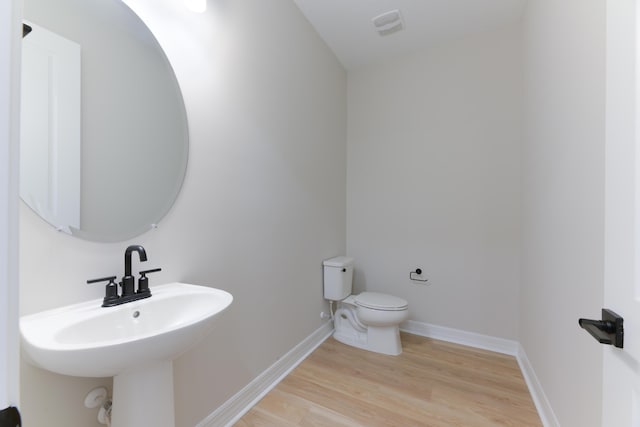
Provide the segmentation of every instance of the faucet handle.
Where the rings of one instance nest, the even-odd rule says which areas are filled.
[[[116,276],[109,276],[111,277],[106,277],[102,278],[94,279],[87,280],[87,284],[91,284],[100,282],[109,281],[109,282],[113,281],[118,277]]]
[[[87,284],[91,284],[96,283],[108,281],[109,282],[105,287],[105,296],[103,300],[103,307],[107,307],[112,306],[117,304],[113,303],[119,299],[117,284],[115,282],[116,276],[107,277],[87,280]]]
[[[148,270],[138,272],[141,276],[138,280],[138,287],[137,294],[146,294],[151,295],[148,283],[149,283],[148,279],[146,276],[146,274],[157,272],[161,271],[161,268],[157,268]]]

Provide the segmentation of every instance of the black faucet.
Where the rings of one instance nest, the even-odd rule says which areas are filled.
[[[147,261],[147,257],[145,249],[139,245],[130,245],[125,251],[125,271],[120,284],[122,291],[121,295],[118,295],[118,290],[115,282],[116,276],[112,276],[98,279],[87,280],[87,284],[108,281],[105,290],[105,295],[102,306],[105,307],[110,307],[141,299],[150,297],[151,293],[148,286],[148,279],[145,274],[161,271],[159,268],[144,271],[140,271],[141,276],[138,282],[138,291],[135,293],[135,279],[132,275],[131,263],[132,253],[137,251],[141,262]]]
[[[147,262],[147,257],[145,249],[140,245],[130,245],[125,251],[124,259],[125,261],[125,270],[124,275],[120,284],[122,289],[122,297],[134,295],[135,279],[131,273],[131,263],[132,253],[136,251],[139,255],[140,262]]]

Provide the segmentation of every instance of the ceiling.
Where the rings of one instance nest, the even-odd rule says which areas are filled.
[[[388,58],[412,52],[437,44],[494,28],[519,20],[527,0],[294,0],[299,8],[347,69],[353,69]],[[404,21],[404,29],[385,36],[379,35],[374,29],[372,18],[394,9],[399,9]]]

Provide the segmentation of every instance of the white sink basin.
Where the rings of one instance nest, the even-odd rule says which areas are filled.
[[[171,361],[197,343],[210,329],[216,317],[230,305],[233,299],[230,293],[213,288],[179,283],[151,287],[152,297],[113,307],[104,308],[100,299],[25,316],[20,319],[20,326],[23,349],[33,364],[50,371],[65,375],[91,377],[109,377],[136,370],[141,366],[154,362]]]

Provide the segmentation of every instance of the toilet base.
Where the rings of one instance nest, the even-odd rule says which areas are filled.
[[[368,326],[366,332],[360,332],[345,325],[337,325],[333,335],[334,339],[344,344],[370,351],[383,354],[396,356],[402,354],[402,346],[398,326],[380,327]]]

